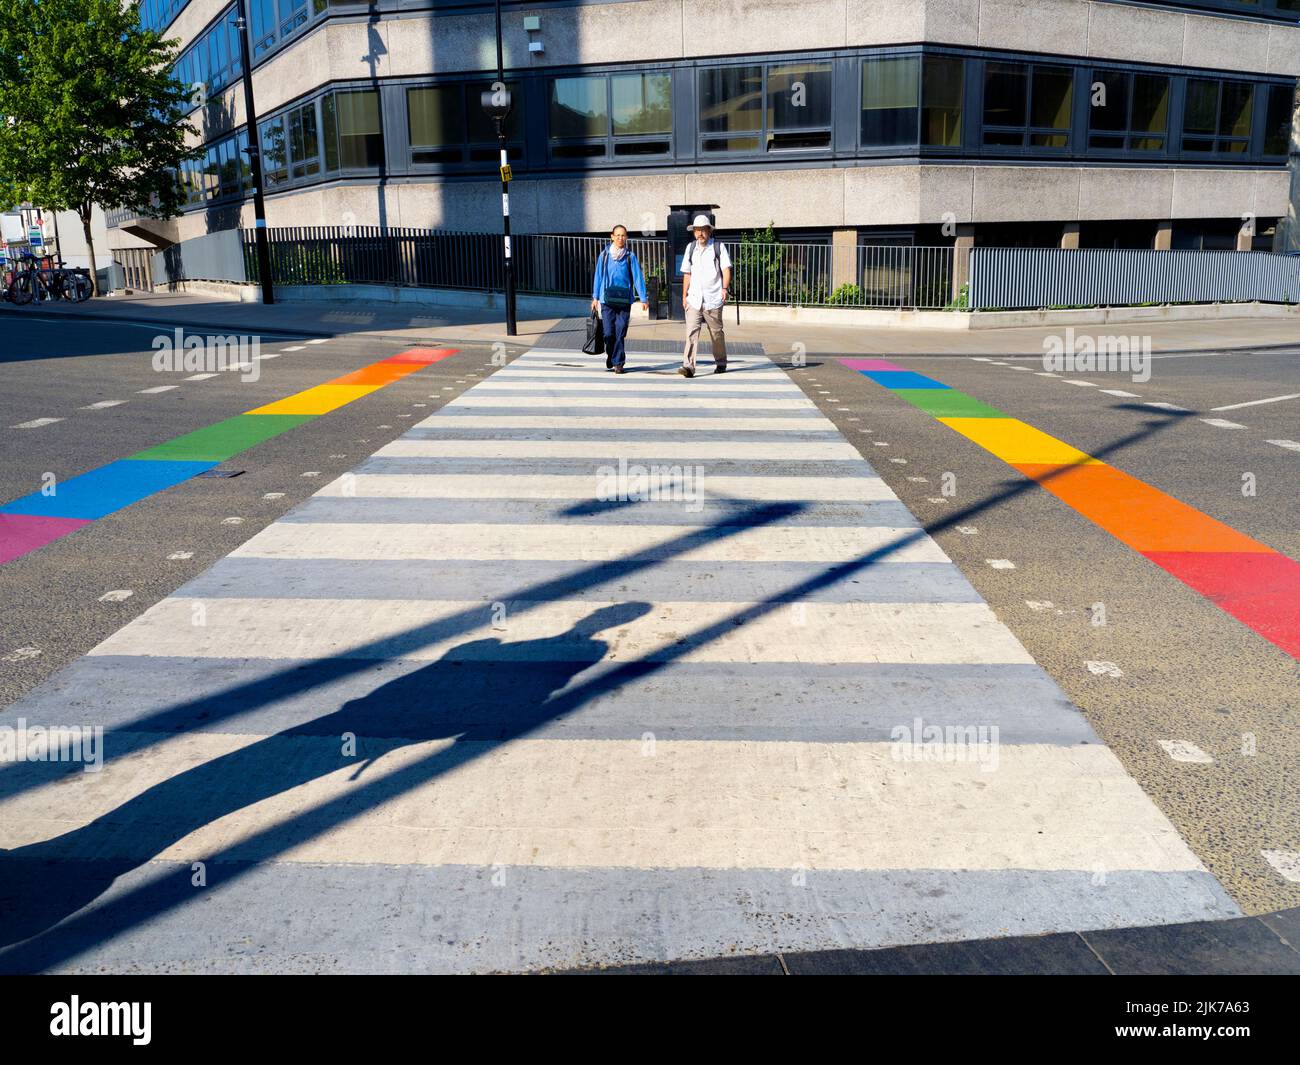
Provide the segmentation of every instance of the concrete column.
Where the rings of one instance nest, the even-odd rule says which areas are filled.
[[[857,257],[858,234],[856,229],[842,229],[833,231],[831,244],[832,250],[831,289],[832,293],[843,284],[858,284]]]
[[[973,224],[958,225],[954,242],[954,257],[952,277],[952,291],[951,296],[954,301],[958,299],[962,288],[969,280],[970,250],[974,247],[975,231]]]
[[[1080,223],[1076,222],[1064,222],[1060,244],[1061,249],[1078,249],[1080,245]]]
[[[1172,220],[1158,220],[1154,243],[1154,250],[1170,250],[1172,247],[1172,240],[1173,224]]]
[[[1255,233],[1256,219],[1252,214],[1248,219],[1243,221],[1239,229],[1236,242],[1236,251],[1251,251]]]

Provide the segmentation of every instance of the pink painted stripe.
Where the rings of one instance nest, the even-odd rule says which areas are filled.
[[[905,368],[884,359],[839,359],[841,363],[850,369],[861,372],[882,371],[905,371]]]
[[[81,519],[0,513],[0,565],[32,551],[89,523],[88,519]]]

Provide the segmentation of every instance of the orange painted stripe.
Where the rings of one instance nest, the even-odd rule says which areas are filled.
[[[1272,549],[1112,466],[1099,463],[1087,465],[1010,464],[1123,543],[1140,552],[1227,552],[1272,553]]]
[[[326,383],[333,385],[375,385],[381,387],[421,369],[424,364],[413,362],[400,363],[388,361],[380,361]]]

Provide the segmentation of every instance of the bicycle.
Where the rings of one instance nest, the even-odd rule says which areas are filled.
[[[27,254],[23,257],[22,264],[14,267],[5,277],[3,298],[18,305],[26,305],[36,300],[47,301],[61,298],[76,303],[87,301],[94,292],[88,269],[82,268],[66,269],[61,261],[57,267],[44,267],[36,257]]]

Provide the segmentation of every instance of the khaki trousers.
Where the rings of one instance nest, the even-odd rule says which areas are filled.
[[[683,364],[686,369],[694,371],[696,367],[696,358],[699,335],[703,326],[707,325],[713,344],[715,365],[722,367],[726,367],[727,359],[723,321],[723,306],[716,309],[696,309],[687,305],[685,309],[687,335],[684,352]]]

